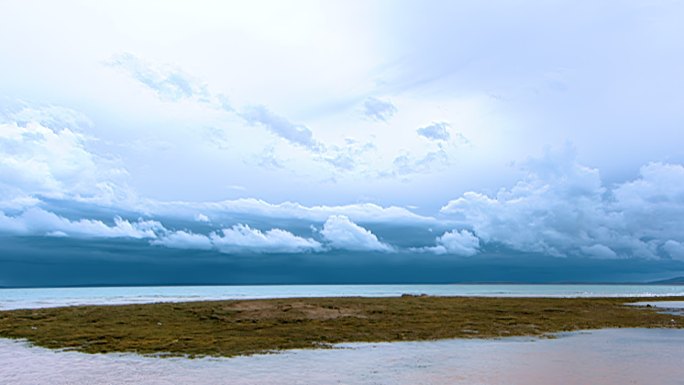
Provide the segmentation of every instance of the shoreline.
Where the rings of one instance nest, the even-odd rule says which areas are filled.
[[[120,352],[172,356],[234,356],[301,348],[324,348],[341,343],[439,340],[456,338],[479,339],[515,336],[546,337],[561,332],[614,328],[684,328],[684,320],[677,315],[662,313],[663,308],[628,305],[642,301],[644,297],[564,298],[497,297],[446,297],[411,295],[399,297],[335,297],[176,302],[170,303],[82,306],[0,311],[0,337],[26,340],[33,345],[54,349],[67,349],[90,353]],[[682,296],[650,298],[649,302],[684,301]]]

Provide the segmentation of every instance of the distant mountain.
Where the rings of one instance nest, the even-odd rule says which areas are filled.
[[[664,280],[649,282],[649,284],[653,284],[672,285],[684,285],[684,277],[680,276],[681,277],[677,277]]]

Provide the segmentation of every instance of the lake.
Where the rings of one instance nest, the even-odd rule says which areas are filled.
[[[114,287],[46,288],[16,289],[0,289],[0,310],[85,305],[107,305],[141,303],[194,301],[209,300],[307,297],[328,297],[351,296],[380,297],[399,296],[403,294],[425,294],[437,296],[481,296],[522,297],[639,297],[684,296],[684,286],[652,285],[557,285],[481,284],[443,284],[439,285],[266,285],[244,286],[202,286]]]
[[[335,349],[313,350],[292,350],[274,354],[229,358],[203,358],[197,359],[148,357],[131,354],[87,354],[75,352],[61,352],[28,346],[25,342],[0,339],[0,383],[21,385],[36,384],[66,385],[71,384],[144,384],[152,385],[191,384],[280,384],[387,384],[474,385],[483,384],[496,385],[601,384],[605,385],[646,384],[673,385],[682,383],[682,358],[684,354],[684,329],[606,329],[602,330],[560,334],[556,339],[512,338],[481,340],[459,339],[417,342],[372,343],[340,344]]]

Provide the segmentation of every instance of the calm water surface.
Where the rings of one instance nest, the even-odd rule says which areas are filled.
[[[231,358],[207,358],[197,359],[145,357],[128,354],[104,354],[92,355],[74,352],[60,352],[29,346],[24,342],[0,339],[0,384],[65,384],[236,384],[429,384],[508,385],[567,384],[655,384],[666,385],[683,384],[684,330],[666,329],[607,329],[595,331],[566,334],[556,339],[537,339],[511,338],[496,340],[452,340],[366,344],[345,344],[331,350],[294,350],[276,354]]]
[[[684,286],[644,285],[285,285],[279,286],[202,286],[67,288],[13,289],[0,289],[0,310],[65,306],[92,304],[115,304],[234,299],[347,296],[383,297],[392,296],[399,296],[405,293],[445,296],[575,297],[594,297],[598,296],[615,297],[625,296],[650,297],[684,295]]]

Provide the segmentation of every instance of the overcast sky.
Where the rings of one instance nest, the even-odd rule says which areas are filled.
[[[151,247],[190,248],[228,253],[249,252],[327,253],[330,249],[474,257],[490,244],[555,257],[684,261],[684,28],[684,3],[677,1],[287,1],[59,1],[1,1],[0,7],[0,233],[11,236],[147,239]],[[427,241],[404,247],[389,242],[364,223],[406,223],[431,234]],[[302,221],[300,228],[278,227],[264,217]],[[174,224],[163,218],[175,218],[209,226],[203,230]],[[262,220],[236,219],[235,213]]]

